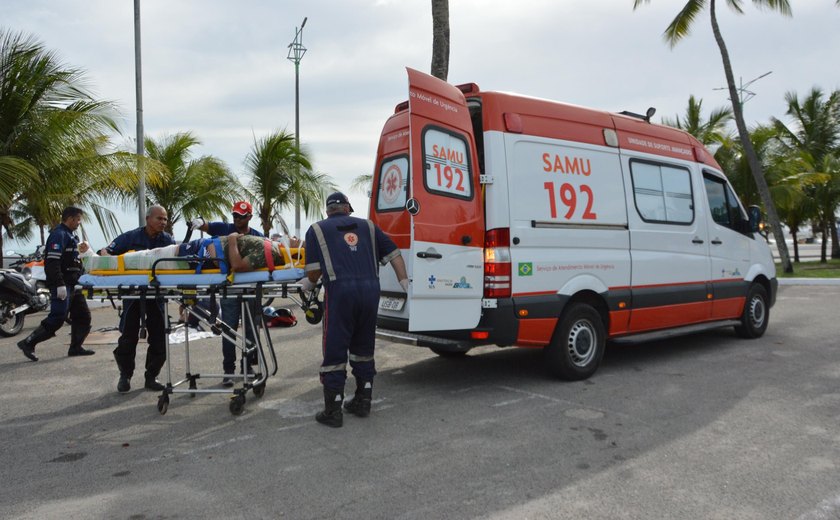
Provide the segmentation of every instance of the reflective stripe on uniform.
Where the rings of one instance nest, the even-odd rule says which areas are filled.
[[[331,281],[335,281],[335,272],[330,254],[323,231],[317,223],[313,223],[312,226],[318,240],[318,244],[321,251],[322,261],[324,265],[328,279]]]
[[[349,356],[349,360],[352,362],[369,362],[374,361],[374,356],[361,356],[350,353]]]
[[[381,265],[386,265],[398,256],[401,256],[400,248],[399,250],[398,248],[393,251],[384,257],[381,261]]]
[[[324,373],[340,371],[346,371],[346,363],[342,363],[337,365],[325,366],[320,367],[319,372]]]

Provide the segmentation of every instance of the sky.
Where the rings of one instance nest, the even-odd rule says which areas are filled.
[[[287,58],[288,48],[304,18],[303,44],[307,49],[299,68],[301,144],[313,155],[315,170],[328,174],[349,197],[358,214],[366,215],[367,194],[349,189],[354,177],[372,173],[380,130],[396,105],[407,98],[406,67],[430,71],[432,27],[430,0],[141,0],[142,93],[145,134],[155,138],[191,130],[203,143],[194,154],[220,157],[244,182],[244,160],[256,139],[278,130],[295,131],[295,66]],[[508,91],[600,109],[644,113],[649,106],[658,109],[653,121],[684,114],[690,94],[703,100],[704,114],[729,103],[723,68],[706,12],[697,19],[691,35],[671,49],[661,35],[685,2],[652,1],[633,11],[633,0],[450,0],[450,84],[474,82],[483,90]],[[784,93],[791,91],[804,98],[814,86],[827,92],[840,88],[840,11],[833,0],[797,0],[791,18],[744,3],[745,14],[739,16],[718,1],[718,17],[737,81],[746,83],[767,73],[747,88],[755,95],[744,105],[748,125],[768,122],[772,116],[786,121]],[[98,97],[116,102],[121,111],[121,134],[114,141],[126,150],[135,150],[136,124],[133,0],[0,0],[0,28],[35,35],[67,65],[85,70],[89,88]],[[123,231],[138,226],[137,207],[124,208]],[[87,226],[94,247],[105,246],[101,233]],[[321,215],[303,216],[301,233]],[[290,228],[295,224],[292,210],[283,215]],[[174,229],[178,240],[187,229],[181,224]]]

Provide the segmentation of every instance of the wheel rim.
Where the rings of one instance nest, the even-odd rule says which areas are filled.
[[[766,311],[764,301],[761,297],[754,297],[750,303],[749,314],[751,323],[754,328],[759,329],[762,327],[766,318]]]
[[[18,326],[19,319],[18,315],[13,316],[9,316],[8,313],[11,310],[12,306],[7,304],[3,304],[5,305],[0,306],[0,329],[9,332],[15,331]]]
[[[591,323],[586,320],[579,320],[571,328],[568,336],[567,347],[570,359],[575,366],[584,367],[590,363],[596,352],[597,332]]]

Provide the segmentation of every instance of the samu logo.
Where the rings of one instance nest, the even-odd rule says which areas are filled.
[[[466,281],[465,277],[461,276],[460,281],[453,284],[453,288],[458,289],[458,288],[467,289],[471,288],[471,285]]]

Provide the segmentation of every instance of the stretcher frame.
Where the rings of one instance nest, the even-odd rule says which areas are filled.
[[[201,262],[211,260],[224,264],[225,259],[215,258],[180,257],[158,259],[153,263],[147,284],[117,284],[113,286],[102,286],[80,283],[79,287],[89,300],[110,301],[115,308],[115,301],[138,301],[141,306],[140,338],[146,338],[145,317],[145,305],[159,301],[176,301],[201,323],[206,324],[214,334],[230,340],[239,351],[242,359],[240,374],[194,373],[191,366],[189,333],[185,334],[184,352],[185,358],[185,376],[174,382],[169,335],[173,328],[168,312],[164,312],[164,324],[166,359],[165,364],[166,380],[157,404],[160,415],[167,414],[171,394],[184,393],[194,397],[198,394],[230,394],[229,411],[238,416],[244,411],[246,395],[249,390],[259,399],[264,395],[267,379],[278,372],[278,364],[273,342],[262,312],[252,313],[253,302],[261,303],[264,298],[288,298],[304,311],[308,322],[314,324],[320,322],[322,315],[322,305],[318,298],[320,283],[311,291],[305,292],[297,281],[259,281],[234,284],[234,272],[220,280],[217,276],[212,283],[181,283],[169,285],[164,282],[166,272],[157,270],[158,263],[176,260]],[[235,298],[240,306],[240,319],[243,326],[236,330],[224,323],[218,316],[217,300]],[[225,379],[235,380],[234,388],[198,388],[198,379]],[[254,331],[253,340],[247,338],[246,325]],[[211,303],[209,310],[198,305],[203,300]],[[256,356],[256,367],[250,365],[251,356]]]

